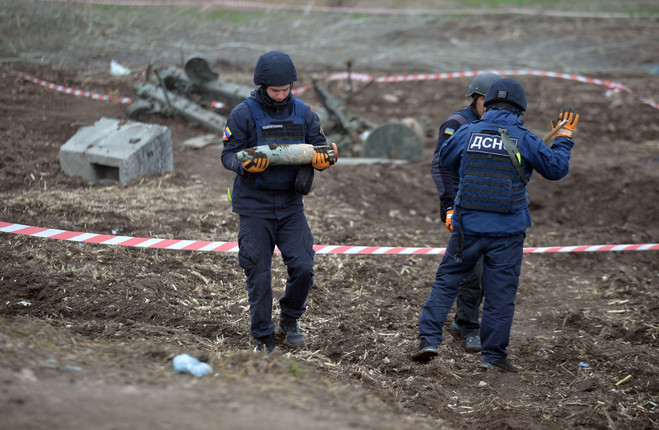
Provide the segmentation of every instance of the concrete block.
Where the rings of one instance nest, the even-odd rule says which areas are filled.
[[[103,118],[91,126],[83,127],[68,141],[60,149],[60,164],[66,175],[79,176],[90,182],[107,182],[124,184],[136,178],[174,169],[171,133],[168,127],[138,122]]]

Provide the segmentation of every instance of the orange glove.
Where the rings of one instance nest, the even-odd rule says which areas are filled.
[[[266,170],[270,163],[270,159],[266,155],[261,153],[257,153],[253,159],[243,162],[243,168],[247,171],[253,173],[258,173],[262,172]]]
[[[322,152],[314,152],[312,159],[312,166],[318,170],[322,170],[330,167],[331,163],[330,158],[328,153]]]
[[[555,135],[557,137],[566,137],[571,139],[579,119],[579,114],[575,112],[573,108],[567,108],[561,110],[557,119],[551,121],[552,129],[556,127],[561,121],[565,119],[568,121]]]
[[[451,232],[453,232],[453,227],[451,223],[453,212],[454,214],[454,210],[452,209],[446,211],[446,228]]]

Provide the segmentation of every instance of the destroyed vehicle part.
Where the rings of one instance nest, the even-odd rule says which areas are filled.
[[[317,79],[312,79],[313,86],[324,107],[316,110],[325,131],[327,133],[328,141],[335,142],[344,154],[359,155],[362,153],[362,141],[361,137],[364,133],[376,128],[376,124],[372,123],[365,118],[360,117],[356,117],[345,112],[345,102],[348,97],[352,96],[358,92],[351,92],[346,98],[342,99],[336,98],[325,88],[320,83]],[[369,85],[370,83],[365,86],[362,89]]]
[[[169,91],[192,100],[208,103],[221,102],[230,110],[251,95],[253,87],[217,80],[218,74],[212,71],[207,61],[200,57],[192,57],[185,65],[185,70],[175,67],[170,67],[160,71],[149,72],[147,81],[157,85],[162,85]]]
[[[407,124],[402,122],[390,122],[378,127],[369,134],[364,145],[362,157],[373,158],[382,158],[412,160],[417,160],[422,158],[422,141],[419,133]]]
[[[196,55],[188,59],[185,64],[185,73],[189,79],[193,84],[192,92],[201,96],[203,100],[209,102],[216,101],[220,101],[226,104],[229,109],[231,109],[250,96],[253,89],[252,87],[218,80],[219,74],[213,71],[208,61],[202,56]]]
[[[192,96],[195,92],[195,84],[188,79],[187,78],[186,74],[177,68],[169,68],[161,72],[156,70],[154,73],[155,79],[151,80],[156,84],[164,85],[164,88],[172,92],[188,97]]]
[[[355,135],[357,134],[347,116],[341,109],[345,102],[331,95],[329,91],[320,84],[317,79],[313,79],[312,82],[315,90],[329,114],[337,123],[343,131],[351,135]]]
[[[138,119],[140,115],[147,113],[147,106],[151,106],[149,113],[161,113],[169,115],[177,114],[182,116],[196,126],[200,126],[210,131],[221,134],[226,124],[226,118],[216,113],[207,110],[183,97],[177,95],[159,86],[149,82],[139,82],[135,87],[135,96],[133,102],[127,107],[127,115],[132,119]]]
[[[207,59],[199,55],[195,55],[186,60],[184,67],[185,72],[189,79],[196,84],[206,83],[207,82],[217,80],[220,75],[212,70]]]
[[[215,80],[199,84],[195,87],[195,91],[200,95],[203,100],[207,102],[220,101],[226,104],[227,108],[231,109],[239,104],[246,99],[249,98],[253,89],[249,87],[242,85],[229,82],[224,82]]]
[[[152,103],[147,100],[143,99],[135,99],[127,106],[126,113],[128,118],[136,120],[143,116],[154,112],[155,108]]]

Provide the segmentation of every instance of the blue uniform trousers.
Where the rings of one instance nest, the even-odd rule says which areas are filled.
[[[273,299],[271,267],[273,253],[276,245],[280,251],[288,273],[285,291],[279,300],[282,315],[298,318],[306,311],[306,300],[313,284],[313,260],[315,253],[313,249],[313,237],[304,212],[300,211],[280,219],[269,219],[240,215],[240,224],[238,241],[239,245],[238,261],[245,273],[251,321],[250,332],[256,339],[274,333],[274,324],[272,320],[272,304]]]
[[[474,266],[474,270],[461,280],[459,290],[457,294],[455,321],[458,325],[461,331],[460,335],[463,337],[468,334],[478,334],[480,327],[479,319],[480,309],[483,297],[481,282],[483,267],[483,258],[482,254]]]
[[[482,283],[484,302],[480,329],[482,349],[481,355],[484,361],[493,361],[506,357],[515,306],[515,300],[521,269],[525,232],[502,237],[498,237],[464,234],[463,262],[456,262],[455,258],[459,233],[455,232],[451,235],[445,255],[436,273],[436,278],[429,296],[424,305],[419,318],[419,337],[434,345],[439,345],[443,339],[442,328],[457,296],[461,280],[472,272],[480,257],[483,256],[483,268]]]

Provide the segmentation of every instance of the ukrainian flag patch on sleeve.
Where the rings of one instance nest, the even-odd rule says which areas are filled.
[[[453,135],[455,131],[454,129],[450,128],[446,128],[444,132],[445,134],[449,135]]]
[[[224,129],[222,140],[224,141],[228,141],[232,134],[228,126]]]

